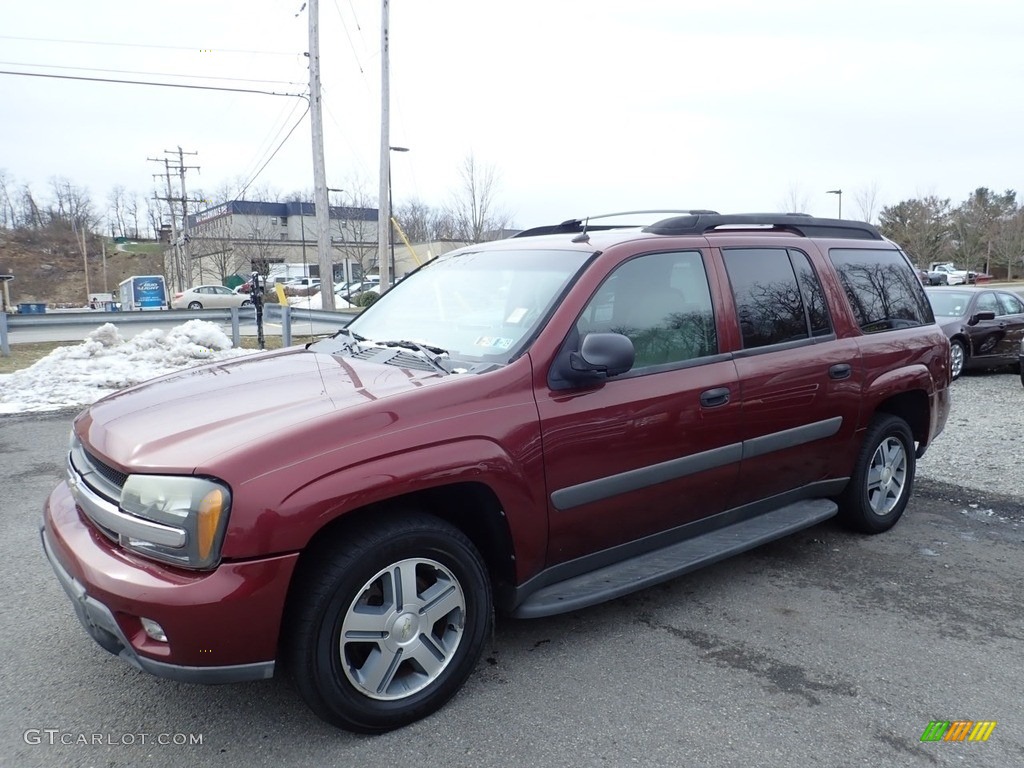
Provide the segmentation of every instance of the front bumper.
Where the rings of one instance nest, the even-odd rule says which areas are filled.
[[[289,583],[298,556],[294,554],[241,563],[224,563],[212,572],[192,573],[151,562],[120,549],[84,521],[65,483],[58,485],[45,504],[41,535],[43,551],[69,597],[84,628],[99,645],[141,670],[162,678],[195,683],[227,683],[265,679],[273,675],[280,624]],[[167,633],[168,642],[155,641],[142,629],[142,616],[158,622]]]

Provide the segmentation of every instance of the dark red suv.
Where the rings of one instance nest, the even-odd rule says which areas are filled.
[[[950,349],[906,255],[868,224],[781,214],[726,215],[679,211],[646,227],[578,219],[450,253],[420,268],[336,335],[309,345],[175,373],[108,397],[76,418],[68,454],[68,475],[46,502],[42,534],[44,549],[89,633],[106,649],[153,674],[185,682],[232,682],[270,677],[280,662],[317,715],[342,727],[371,732],[402,726],[439,708],[467,679],[487,642],[495,609],[522,618],[580,609],[671,578],[834,516],[867,533],[883,532],[898,521],[911,495],[916,460],[944,426],[949,407]]]

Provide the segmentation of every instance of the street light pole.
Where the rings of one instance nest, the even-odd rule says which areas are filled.
[[[388,165],[388,205],[389,209],[388,232],[388,238],[390,250],[390,274],[393,282],[396,278],[395,263],[394,238],[394,229],[393,225],[394,211],[392,201],[392,186],[390,162]],[[408,152],[410,148],[397,146],[389,146],[389,151],[394,152]]]
[[[838,218],[842,220],[842,189],[837,189],[833,190],[827,190],[826,193],[829,194],[833,194],[837,195],[838,199]]]
[[[390,175],[389,106],[389,0],[381,0],[382,19],[381,24],[381,119],[379,187],[378,198],[378,267],[380,278],[380,290],[382,294],[387,291],[391,283],[390,265],[388,255],[388,246],[390,227],[389,179]]]

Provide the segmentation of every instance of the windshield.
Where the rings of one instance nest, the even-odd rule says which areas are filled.
[[[936,317],[961,317],[965,315],[972,293],[965,292],[930,291],[926,291]]]
[[[524,250],[462,250],[437,258],[395,286],[348,325],[349,330],[370,341],[408,341],[446,351],[453,359],[475,362],[506,363],[519,353],[590,254],[582,251]]]

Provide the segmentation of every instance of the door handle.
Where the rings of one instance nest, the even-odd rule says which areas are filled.
[[[726,387],[720,387],[707,390],[700,394],[700,400],[701,406],[707,408],[716,407],[727,404],[730,399],[730,390]]]
[[[849,378],[852,374],[852,365],[845,363],[832,365],[829,369],[829,377],[834,380],[840,380]]]

